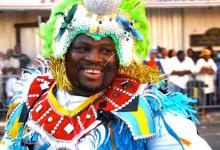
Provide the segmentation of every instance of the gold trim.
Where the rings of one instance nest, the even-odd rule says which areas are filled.
[[[84,109],[88,106],[92,104],[94,101],[95,100],[100,97],[103,93],[104,92],[100,92],[87,98],[85,101],[76,108],[74,110],[70,110],[66,109],[60,105],[53,93],[52,91],[55,86],[55,83],[49,91],[48,95],[48,99],[50,103],[55,109],[57,111],[61,114],[63,114],[67,116],[73,117],[74,116]]]

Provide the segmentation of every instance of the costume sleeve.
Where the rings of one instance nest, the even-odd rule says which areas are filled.
[[[15,102],[10,105],[7,115],[6,119],[6,123],[7,123],[5,130],[5,134],[3,138],[2,143],[4,143],[8,150],[9,149],[23,149],[23,146],[21,145],[22,141],[22,138],[24,126],[24,122],[22,121],[24,116],[21,114],[24,112],[25,104],[23,103]]]
[[[147,89],[147,93],[145,95],[146,99],[149,103],[154,113],[154,119],[156,131],[156,137],[150,138],[147,142],[148,149],[164,150],[171,149],[179,150],[184,149],[189,150],[193,149],[195,150],[200,149],[205,150],[209,150],[211,149],[207,143],[197,134],[197,129],[194,123],[199,123],[195,116],[196,110],[193,109],[192,105],[198,101],[193,99],[192,99],[181,93],[177,92],[172,92],[167,89],[166,92],[161,93],[161,88],[164,83],[162,82],[157,86],[155,86],[155,89]]]
[[[192,121],[178,114],[166,113],[164,116],[165,120],[177,135],[183,144],[185,150],[198,150],[196,149],[205,150],[211,150],[211,148],[207,143],[207,142],[200,137],[197,133],[197,131],[196,127]],[[171,136],[168,132],[162,120],[161,120],[157,117],[156,116],[155,121],[159,123],[157,125],[156,123],[157,132],[158,130],[158,134],[157,136],[153,138],[148,140],[147,142],[148,149],[152,150],[156,149],[157,150],[166,150],[171,149],[180,150],[182,149],[180,145],[176,140],[176,139]]]
[[[36,69],[37,70],[30,70],[30,73],[23,73],[22,76],[18,82],[17,81],[15,95],[10,102],[8,112],[7,111],[6,121],[5,134],[2,140],[2,142],[7,149],[17,149],[22,150],[26,148],[22,145],[23,136],[25,131],[25,125],[27,120],[29,116],[30,107],[29,104],[29,98],[36,99],[37,99],[38,95],[37,94],[31,95],[29,95],[29,94],[32,84],[34,89],[34,82],[38,82],[37,79],[43,72],[42,73]]]

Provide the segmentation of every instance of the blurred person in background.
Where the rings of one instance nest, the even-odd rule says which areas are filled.
[[[194,62],[195,64],[197,60],[196,55],[193,49],[192,48],[188,48],[187,51],[187,56],[193,60]]]
[[[39,54],[38,53],[36,57],[32,62],[31,66],[32,68],[36,68],[41,71],[42,71],[42,65],[46,65],[42,63],[47,63],[44,61],[46,61],[43,57],[43,56]]]
[[[193,80],[192,74],[195,72],[195,65],[192,59],[186,56],[184,52],[184,51],[181,50],[177,52],[177,56],[172,58],[170,61],[170,63],[169,67],[170,67],[168,80],[169,82],[170,88],[177,91],[186,93],[187,87],[187,82]]]
[[[10,75],[15,74],[17,69],[20,67],[20,63],[17,59],[13,58],[13,51],[14,50],[10,49],[8,51],[7,49],[6,57],[3,62],[3,74],[6,75]]]
[[[211,54],[211,57],[214,61],[215,57],[215,51],[212,45],[210,45],[205,48],[206,49],[210,50]]]
[[[8,49],[4,59],[3,60],[3,67],[2,72],[3,70],[3,75],[4,75],[2,79],[2,100],[3,98],[2,104],[3,108],[8,108],[6,107],[8,103],[7,98],[7,94],[6,83],[11,77],[12,79],[14,74],[15,75],[17,71],[17,69],[19,69],[20,64],[18,60],[12,57],[13,53],[13,50],[12,49]]]
[[[4,53],[2,52],[0,52],[0,75],[4,74],[3,73],[3,69],[4,65],[3,66],[4,62]]]
[[[169,65],[170,59],[168,57],[168,52],[166,48],[162,47],[161,46],[159,50],[160,58],[159,56],[159,61],[161,65],[161,72],[167,74],[168,74],[169,70],[168,72],[169,67],[170,63]]]
[[[150,54],[149,57],[147,57],[146,61],[145,59],[143,63],[148,66],[154,68],[158,70],[161,70],[161,65],[158,59],[158,52],[157,48],[153,48],[150,50]]]
[[[168,52],[168,57],[171,58],[176,56],[176,51],[174,49],[170,49]]]
[[[3,68],[4,66],[3,65],[5,56],[3,55],[6,55],[2,52],[0,52],[0,108],[2,108],[2,104],[3,94]]]
[[[196,75],[197,80],[203,81],[205,83],[206,87],[204,87],[205,98],[206,100],[206,104],[209,105],[213,104],[213,98],[215,90],[215,81],[216,77],[217,67],[214,61],[211,57],[212,54],[210,50],[208,49],[203,49],[201,52],[200,56],[201,58],[197,61],[196,65],[196,69],[197,77]]]
[[[26,54],[22,53],[21,47],[18,43],[14,48],[15,53],[13,55],[14,58],[19,60],[20,64],[20,68],[25,68],[29,65],[31,64],[31,60]]]
[[[6,101],[5,105],[7,106],[10,102],[10,101],[13,97],[15,94],[17,88],[18,88],[17,84],[18,86],[17,81],[20,79],[18,78],[21,74],[21,68],[17,68],[19,69],[16,69],[15,75],[14,73],[6,82],[5,88],[6,94]]]
[[[217,52],[216,55],[215,61],[217,68],[217,74],[216,77],[217,75],[216,80],[216,92],[217,100],[217,104],[220,104],[220,52]]]

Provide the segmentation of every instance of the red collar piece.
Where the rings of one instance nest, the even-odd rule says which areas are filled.
[[[57,110],[57,108],[54,103],[50,100],[54,95],[52,91],[56,87],[53,84],[53,80],[49,80],[47,76],[41,76],[35,79],[30,88],[29,95],[29,104],[32,109],[30,113],[31,118],[39,127],[43,128],[48,135],[51,136],[57,140],[61,140],[68,141],[73,140],[75,136],[79,135],[82,132],[90,128],[92,124],[96,121],[97,115],[97,111],[101,109],[101,110],[106,111],[116,111],[122,108],[127,105],[128,101],[134,98],[140,83],[132,79],[125,75],[118,75],[114,80],[112,84],[108,88],[105,93],[88,105],[88,107],[83,108],[74,115],[68,115]],[[50,93],[52,94],[50,97]]]

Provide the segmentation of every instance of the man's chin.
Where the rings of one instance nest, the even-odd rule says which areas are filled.
[[[86,93],[93,93],[94,94],[102,91],[103,90],[102,86],[92,86],[84,85],[80,85],[80,89]]]

